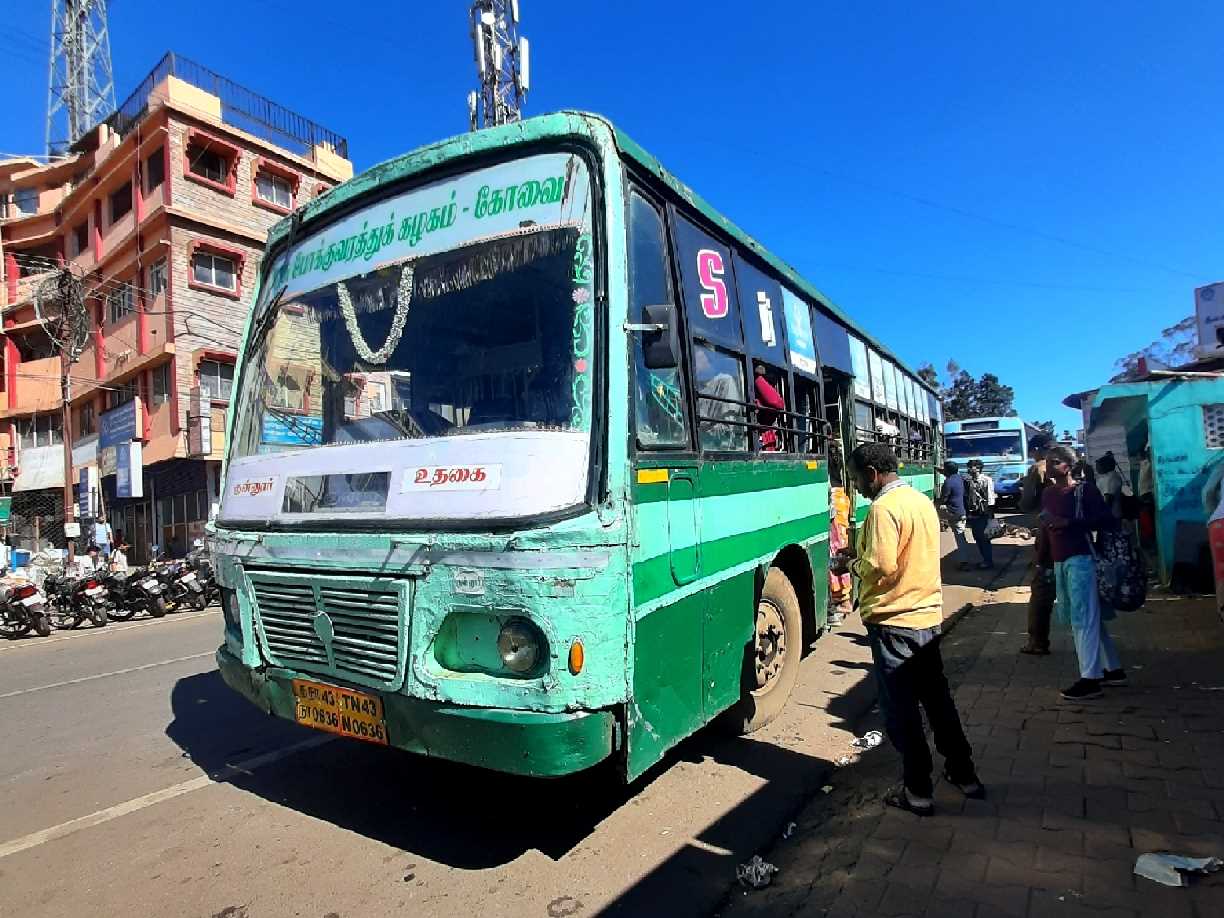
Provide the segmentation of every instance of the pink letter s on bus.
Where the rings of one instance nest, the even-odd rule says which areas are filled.
[[[725,284],[722,278],[725,269],[722,254],[715,250],[701,249],[697,255],[697,263],[699,278],[702,288],[711,292],[700,294],[700,303],[703,313],[709,318],[716,319],[725,317],[728,312],[728,299]]]

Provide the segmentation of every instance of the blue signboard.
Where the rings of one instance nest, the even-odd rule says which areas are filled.
[[[92,517],[92,493],[90,485],[90,471],[88,467],[79,469],[78,515],[79,519],[87,519]]]
[[[139,399],[133,400],[99,415],[99,448],[107,448],[137,439],[137,421],[139,410]]]
[[[120,498],[139,498],[143,496],[143,477],[142,444],[138,441],[123,443],[116,447],[116,496]]]
[[[320,417],[294,415],[265,415],[262,423],[261,442],[265,444],[292,446],[315,446],[323,443],[323,423]]]

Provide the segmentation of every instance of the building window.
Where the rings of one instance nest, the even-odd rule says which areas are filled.
[[[96,423],[95,408],[92,403],[86,403],[81,406],[78,421],[78,435],[82,437],[96,433]]]
[[[232,392],[234,364],[208,359],[200,362],[198,371],[201,393],[212,400],[229,401]]]
[[[170,363],[165,363],[152,371],[152,383],[151,388],[153,405],[165,404],[169,399],[171,388]]]
[[[13,333],[9,336],[17,350],[22,362],[27,362],[55,357],[57,353],[55,346],[44,330],[40,327],[34,327],[27,332]]]
[[[131,283],[124,283],[109,293],[106,296],[108,324],[116,324],[129,314],[135,312],[135,304],[134,289]]]
[[[165,161],[164,156],[164,148],[160,147],[145,160],[146,190],[151,191],[161,186],[164,180]]]
[[[28,215],[37,213],[39,201],[39,190],[35,187],[16,188],[13,193],[13,204],[17,215]]]
[[[191,129],[189,133],[185,151],[184,172],[187,177],[206,183],[232,195],[235,190],[236,166],[239,155],[239,148],[218,139]]]
[[[166,260],[162,259],[148,268],[147,289],[149,300],[155,299],[165,291],[167,284],[166,276],[167,266]]]
[[[293,190],[292,183],[286,178],[278,174],[262,170],[256,177],[256,189],[259,199],[276,207],[288,210],[292,209],[293,203]]]
[[[86,251],[89,245],[88,221],[83,221],[71,230],[72,250],[72,257],[78,256]]]
[[[133,379],[108,390],[107,399],[108,410],[112,410],[133,401],[138,393],[138,382]]]
[[[130,211],[132,206],[132,186],[129,181],[112,194],[109,199],[110,209],[110,220],[112,224],[116,223]]]
[[[1201,407],[1205,440],[1206,449],[1224,449],[1224,404],[1205,404]]]
[[[192,257],[192,273],[196,283],[225,290],[237,291],[237,274],[235,262],[231,257],[207,251],[198,251]]]
[[[58,414],[49,414],[16,419],[19,442],[22,449],[57,445],[62,443],[62,416]]]

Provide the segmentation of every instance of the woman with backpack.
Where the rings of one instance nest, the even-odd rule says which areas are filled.
[[[1112,616],[1112,609],[1103,611],[1100,599],[1093,533],[1098,530],[1115,528],[1117,523],[1096,486],[1088,481],[1075,482],[1071,474],[1077,458],[1067,447],[1055,446],[1047,452],[1047,475],[1051,482],[1042,495],[1042,511],[1039,517],[1055,569],[1056,609],[1059,620],[1071,623],[1081,678],[1060,693],[1064,699],[1078,701],[1102,696],[1102,686],[1121,686],[1128,682],[1117,651],[1102,618]]]

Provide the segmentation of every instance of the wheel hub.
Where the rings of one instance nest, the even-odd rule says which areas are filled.
[[[784,619],[776,605],[765,599],[759,600],[755,623],[755,678],[758,691],[772,687],[772,683],[781,672],[785,661],[786,649],[786,639]]]

